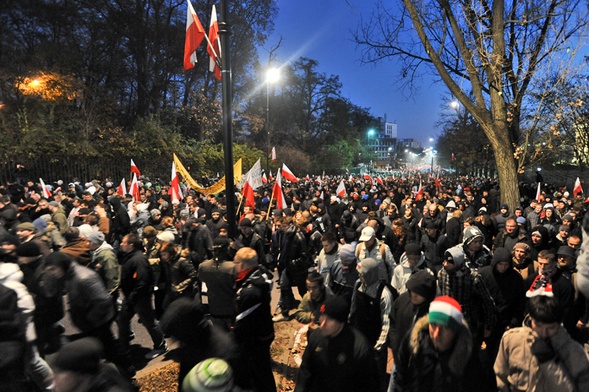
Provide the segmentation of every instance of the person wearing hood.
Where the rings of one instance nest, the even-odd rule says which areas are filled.
[[[514,245],[512,252],[512,257],[513,267],[515,271],[519,273],[522,277],[525,282],[528,278],[536,274],[536,267],[533,259],[531,258],[530,253],[531,248],[528,244],[523,242],[519,242]]]
[[[474,225],[465,229],[464,233],[465,243],[449,249],[444,254],[443,268],[438,273],[438,285],[440,293],[456,299],[463,309],[464,316],[467,321],[473,335],[476,344],[480,344],[484,338],[489,336],[496,321],[496,307],[484,281],[480,276],[478,269],[469,257],[470,251],[474,251],[476,246],[482,247],[482,233]]]
[[[24,276],[17,264],[11,263],[0,262],[0,284],[14,291],[17,295],[17,306],[24,316],[26,327],[26,349],[25,360],[26,371],[40,391],[50,391],[53,377],[53,372],[45,360],[40,355],[36,343],[36,332],[33,318],[35,307],[33,298],[26,287],[22,282]]]
[[[358,267],[359,271],[359,279],[356,283],[353,295],[349,318],[350,324],[362,332],[372,346],[377,364],[379,376],[379,382],[383,390],[386,386],[387,341],[390,325],[390,316],[393,302],[397,294],[393,288],[380,278],[379,266],[376,260],[370,258],[362,259]]]
[[[121,268],[118,263],[116,254],[112,246],[105,241],[104,233],[97,231],[93,231],[87,239],[88,248],[91,253],[91,257],[89,262],[86,266],[98,273],[104,283],[106,289],[113,300],[113,302],[116,302],[118,295],[118,290],[120,283]]]
[[[494,327],[490,336],[485,340],[487,345],[487,351],[491,360],[494,361],[496,355],[499,348],[499,343],[504,332],[509,329],[521,326],[524,317],[525,307],[525,289],[524,281],[520,274],[513,267],[513,263],[511,252],[506,248],[500,247],[495,250],[491,264],[480,269],[480,273],[494,301],[497,308],[497,322]]]
[[[346,300],[348,304],[351,304],[352,296],[355,288],[355,284],[358,279],[359,273],[357,267],[357,260],[355,254],[355,249],[353,245],[349,244],[341,245],[339,252],[339,260],[336,260],[330,268],[328,286],[334,294],[340,296]]]
[[[480,347],[473,338],[459,303],[453,298],[446,296],[436,297],[429,306],[429,313],[416,321],[414,326],[402,341],[397,358],[395,358],[396,371],[394,377],[394,392],[412,391],[475,391],[484,392],[496,389],[492,373],[482,365]]]
[[[401,257],[400,264],[394,268],[393,275],[391,282],[391,286],[400,294],[404,293],[407,289],[406,284],[410,277],[417,272],[421,270],[426,270],[433,276],[434,274],[431,269],[427,267],[425,255],[420,249],[418,244],[410,243],[405,246],[405,251]]]
[[[547,228],[541,225],[537,225],[532,228],[530,232],[531,244],[531,256],[535,261],[537,258],[539,253],[544,250],[553,250],[549,233]]]
[[[462,254],[464,258],[464,262],[470,269],[477,269],[490,264],[492,256],[490,251],[484,244],[484,235],[478,227],[473,225],[465,228],[463,232],[463,243],[451,248],[453,254]]]

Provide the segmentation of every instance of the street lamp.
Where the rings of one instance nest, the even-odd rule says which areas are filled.
[[[270,128],[270,85],[276,83],[280,78],[279,68],[269,68],[266,72],[266,125],[267,139],[266,170],[268,173],[269,169],[270,141],[271,137]]]

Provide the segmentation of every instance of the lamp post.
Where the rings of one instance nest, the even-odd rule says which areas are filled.
[[[269,68],[266,73],[266,120],[265,127],[266,125],[267,138],[266,171],[269,172],[269,166],[270,144],[271,135],[270,128],[270,85],[276,83],[279,79],[280,76],[278,68]]]

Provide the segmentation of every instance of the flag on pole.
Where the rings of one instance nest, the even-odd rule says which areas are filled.
[[[422,199],[423,195],[423,190],[421,180],[419,186],[419,187],[416,194],[415,200],[418,201]]]
[[[272,196],[276,202],[276,208],[278,209],[282,209],[286,208],[286,206],[284,194],[282,188],[282,183],[281,185],[282,179],[279,171],[276,178],[276,182],[273,185],[272,192]]]
[[[537,191],[535,199],[539,201],[540,201],[541,193],[541,184],[542,183],[538,182]]]
[[[51,197],[52,195],[48,187],[47,187],[42,179],[43,178],[39,178],[40,183],[42,187],[42,193],[43,197],[47,199]]]
[[[140,171],[134,162],[132,158],[131,161],[131,167],[130,169],[131,173],[135,173],[139,178],[141,176],[141,172]]]
[[[214,72],[215,77],[218,81],[222,79],[221,75],[220,60],[222,55],[220,42],[219,31],[216,8],[213,4],[208,37],[210,41],[209,45],[207,47],[207,51],[210,56],[209,67],[209,71]]]
[[[272,161],[276,161],[277,160],[276,151],[276,147],[273,147],[271,151],[271,159]]]
[[[252,190],[255,190],[262,186],[263,186],[262,173],[261,162],[259,158],[254,165],[251,168],[246,175],[246,178],[249,182],[249,184],[252,188]]]
[[[376,180],[378,184],[383,185],[384,183],[381,177],[382,176],[378,176]]]
[[[176,201],[179,202],[182,200],[183,196],[180,187],[180,180],[176,170],[175,162],[172,163],[171,181],[171,185],[170,192],[171,200],[172,202]]]
[[[283,163],[282,170],[281,174],[284,179],[289,181],[292,182],[298,182],[298,179],[286,165],[286,164]]]
[[[270,169],[269,173],[269,177],[268,180],[271,181],[273,181],[273,176]]]
[[[242,190],[243,197],[245,197],[245,206],[249,206],[253,208],[255,208],[255,201],[254,190],[252,186],[251,185],[251,174],[249,171],[246,176],[246,177]]]
[[[370,181],[371,186],[375,185],[374,184],[374,181],[372,177],[368,174],[364,174],[364,179]]]
[[[265,173],[263,173],[262,178],[262,182],[265,184],[269,183],[268,182],[268,180]]]
[[[126,183],[124,177],[121,182],[117,188],[117,194],[121,195],[123,198],[127,194]]]
[[[188,70],[194,67],[197,61],[196,51],[205,37],[205,31],[190,1],[191,0],[187,0],[188,7],[187,8],[186,36],[185,40],[184,57],[184,71]]]
[[[454,161],[455,160],[455,156],[453,152],[451,155],[451,161]]]
[[[341,198],[343,198],[346,194],[347,193],[346,190],[345,185],[343,180],[341,180],[336,190],[336,195]]]
[[[573,192],[573,196],[576,197],[579,193],[583,193],[583,191],[579,177],[577,177],[574,185]]]
[[[140,191],[136,173],[133,173],[133,177],[132,182],[130,186],[129,193],[131,194],[133,202],[134,201],[140,201]]]

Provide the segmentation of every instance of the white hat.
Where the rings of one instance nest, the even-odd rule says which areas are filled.
[[[362,230],[361,235],[359,239],[359,241],[367,241],[371,239],[371,238],[375,236],[375,232],[373,228],[369,226],[367,226]]]
[[[157,239],[161,241],[166,242],[174,243],[175,241],[175,237],[173,233],[169,231],[163,231],[157,235]]]

